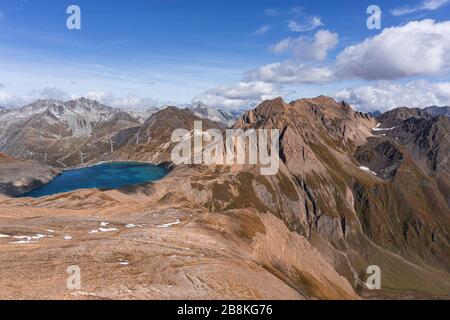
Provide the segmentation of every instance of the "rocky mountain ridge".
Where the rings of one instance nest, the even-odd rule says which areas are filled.
[[[119,109],[106,106],[95,101],[84,98],[65,102],[54,100],[41,100],[18,109],[8,109],[0,113],[0,151],[17,158],[33,160],[64,168],[83,165],[109,152],[113,152],[124,146],[124,139],[130,144],[149,139],[144,133],[141,137],[136,131],[143,131],[138,127],[144,126],[151,116],[160,111],[171,107],[161,109],[153,108],[146,110]],[[203,120],[207,123],[213,121],[217,122],[217,127],[230,124],[232,115],[202,105],[197,107],[196,112],[185,109],[199,120]],[[133,138],[127,135],[134,134]]]
[[[425,110],[429,113],[434,116],[443,116],[450,117],[450,106],[441,106],[443,107],[435,106],[429,106],[431,107],[427,107],[423,110]]]

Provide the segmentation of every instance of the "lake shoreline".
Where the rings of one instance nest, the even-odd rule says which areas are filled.
[[[170,173],[171,169],[167,164],[156,164],[140,161],[104,161],[79,167],[62,170],[60,174],[50,181],[33,189],[15,196],[18,198],[34,198],[73,191],[81,189],[89,189],[110,190],[157,181],[162,179]]]
[[[156,164],[151,162],[135,160],[111,160],[107,161],[101,161],[93,164],[89,164],[81,166],[66,168],[60,168],[61,172],[86,168],[93,167],[104,164],[117,163],[128,163],[145,164],[152,165],[165,168],[166,169],[170,171],[171,171],[174,167],[172,163],[162,162],[164,163]]]

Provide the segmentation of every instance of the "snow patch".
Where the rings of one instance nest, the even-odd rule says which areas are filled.
[[[158,228],[167,228],[171,226],[176,225],[181,223],[180,220],[177,219],[175,222],[168,223],[156,226]]]
[[[136,228],[140,228],[144,226],[145,225],[136,224],[138,225],[134,224],[129,224],[125,225],[125,228],[130,228],[128,229]]]
[[[24,244],[37,243],[37,241],[22,240],[10,242],[12,244]]]
[[[9,242],[12,244],[24,244],[35,243],[42,239],[46,237],[52,237],[50,236],[41,234],[37,234],[33,236],[13,236],[13,238],[19,240],[17,241]]]
[[[89,233],[93,233],[104,232],[109,232],[118,231],[118,229],[116,228],[98,228],[100,229],[95,229],[90,231]]]
[[[387,128],[380,128],[376,127],[376,128],[371,129],[376,132],[383,131],[390,131],[395,129],[397,127]]]
[[[377,175],[376,173],[370,170],[370,168],[363,166],[361,166],[358,168],[364,171],[372,174]]]
[[[123,266],[129,265],[129,261],[124,259],[119,259],[118,262],[120,265],[125,265]]]

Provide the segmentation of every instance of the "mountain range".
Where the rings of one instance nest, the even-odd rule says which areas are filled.
[[[0,112],[0,151],[17,158],[34,160],[62,168],[82,165],[102,155],[108,150],[113,150],[123,146],[124,135],[137,133],[141,125],[145,126],[150,116],[161,109],[153,107],[146,110],[123,109],[109,107],[85,98],[63,102],[55,100],[40,100],[21,108],[7,109]],[[224,127],[232,125],[237,116],[203,105],[188,106],[185,110],[191,110],[200,119],[215,121]],[[134,144],[143,137],[136,136],[134,143],[128,136],[126,143]]]
[[[443,116],[450,117],[450,107],[446,106],[440,106],[442,107],[436,106],[429,106],[431,107],[426,107],[420,110],[426,111],[424,112],[428,113],[433,116]],[[374,111],[369,113],[371,116],[376,117],[380,116],[382,113],[379,111]],[[414,109],[418,109],[420,108],[416,108]]]
[[[115,110],[91,101],[84,100],[60,104],[53,101],[41,101],[0,117],[0,151],[8,155],[8,162],[20,162],[22,166],[44,166],[43,172],[105,161],[136,160],[168,165],[172,170],[164,179],[152,183],[110,191],[82,190],[36,199],[4,198],[0,200],[0,214],[10,217],[0,225],[9,232],[35,232],[40,228],[58,228],[77,237],[68,245],[58,239],[37,244],[38,251],[11,265],[12,253],[1,254],[0,263],[13,267],[2,273],[0,287],[7,286],[24,293],[26,289],[11,280],[19,274],[28,279],[40,256],[69,258],[76,252],[85,277],[91,280],[88,291],[91,296],[113,298],[263,298],[294,299],[425,298],[429,297],[450,298],[450,266],[448,256],[450,249],[450,118],[419,109],[398,108],[374,117],[354,110],[346,103],[321,96],[313,99],[300,99],[288,103],[280,98],[264,101],[254,109],[242,114],[231,126],[236,129],[278,129],[280,133],[280,170],[275,176],[261,176],[258,165],[173,165],[170,160],[171,134],[177,128],[193,129],[193,122],[207,116],[213,119],[203,121],[203,129],[213,128],[223,130],[232,122],[227,114],[205,110],[205,106],[183,109],[169,106],[152,114],[144,121],[122,110]],[[129,261],[131,268],[113,277],[107,288],[97,280],[99,270],[115,275],[113,262],[120,258]],[[119,231],[95,240],[87,232],[94,222],[107,220]],[[371,291],[365,285],[368,266],[378,265],[382,272],[382,289]],[[42,278],[35,281],[33,285],[48,288],[52,275],[44,271]],[[23,170],[32,188],[36,186],[36,170]],[[64,291],[49,289],[47,297],[64,297]],[[3,185],[15,185],[14,176],[4,176]],[[53,268],[63,268],[65,263],[50,257]],[[121,228],[124,224],[141,225],[138,229]],[[25,164],[10,157],[26,160]]]
[[[425,108],[425,112],[426,111],[432,115],[435,116],[445,116],[450,117],[450,108],[449,106],[441,107],[436,106],[432,106]]]

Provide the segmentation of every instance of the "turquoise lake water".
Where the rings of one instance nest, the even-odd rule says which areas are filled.
[[[84,168],[69,170],[65,171],[59,176],[47,184],[19,196],[21,197],[38,197],[71,191],[79,189],[90,189],[94,188],[103,189],[114,189],[158,180],[167,175],[168,169],[163,167],[150,164],[131,162],[116,162],[112,163],[106,163]]]

